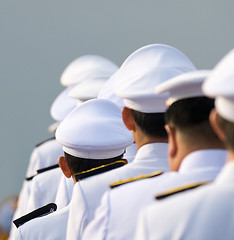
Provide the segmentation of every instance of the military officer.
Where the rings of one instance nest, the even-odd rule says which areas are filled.
[[[121,160],[124,152],[124,149],[133,142],[131,134],[122,122],[121,111],[114,103],[106,100],[94,99],[86,102],[78,107],[61,123],[56,132],[56,140],[63,146],[64,156],[59,158],[59,163],[64,175],[68,178],[72,177],[73,181],[85,192],[85,185],[82,184],[84,178],[90,178],[109,170],[125,165],[127,160]],[[53,214],[43,217],[35,219],[21,226],[18,230],[18,235],[16,239],[65,239],[66,233],[66,224],[70,205]],[[99,190],[99,182],[95,180],[95,185],[92,190],[98,192]]]
[[[133,177],[143,174],[148,174],[157,171],[168,171],[167,148],[168,148],[167,139],[167,135],[164,126],[164,112],[166,108],[165,102],[166,100],[166,95],[156,95],[154,92],[155,85],[183,72],[194,70],[194,66],[186,56],[176,49],[172,47],[164,45],[154,44],[139,49],[128,57],[117,72],[112,76],[114,78],[114,89],[117,96],[123,99],[126,106],[122,111],[122,118],[127,128],[132,131],[133,136],[138,149],[135,159],[129,164],[120,169],[111,171],[117,176],[117,180]],[[72,201],[71,208],[77,209],[70,212],[67,239],[80,239],[86,226],[81,224],[85,218],[87,224],[94,217],[94,209],[87,204],[87,211],[77,214],[79,210],[79,200]],[[101,198],[96,198],[96,208]],[[104,177],[105,174],[99,178]],[[92,208],[92,214],[90,213]],[[90,214],[85,214],[87,212]]]
[[[107,192],[103,197],[101,204],[97,210],[94,219],[87,228],[84,234],[84,239],[92,239],[95,235],[95,239],[133,239],[136,226],[136,221],[140,210],[154,201],[154,196],[159,193],[172,187],[177,187],[186,183],[190,183],[213,180],[223,166],[225,159],[226,151],[222,149],[224,147],[211,128],[209,122],[209,114],[213,107],[213,100],[205,98],[201,90],[201,84],[208,75],[210,71],[192,71],[175,77],[158,85],[159,93],[168,92],[169,97],[167,102],[171,104],[167,110],[165,115],[166,121],[166,129],[168,133],[169,141],[169,163],[171,172],[165,173],[155,177],[120,185],[117,184],[113,185],[114,189]],[[126,202],[132,203],[126,206]]]
[[[76,86],[81,84],[86,81],[98,81],[105,82],[119,67],[111,61],[101,56],[93,55],[86,55],[76,59],[67,66],[61,77],[61,84],[67,87],[55,100],[51,108],[51,115],[58,123],[62,121],[69,112],[75,108],[76,104],[80,104],[82,101],[77,99],[77,100],[68,97],[68,93]],[[57,181],[62,177],[60,169],[56,169],[43,174],[45,176],[36,177],[34,181],[35,182],[34,187],[35,192],[31,192],[31,182],[25,181],[19,199],[18,209],[15,214],[14,219],[25,213],[41,206],[51,201],[54,201],[57,187],[53,191],[45,192],[49,189],[44,186],[48,186],[47,181],[49,181],[50,176],[54,175],[53,180]],[[57,159],[63,153],[61,147],[54,138],[51,140],[46,142],[37,147],[33,152],[27,172],[27,179],[31,180],[33,175],[37,174],[37,170],[43,168],[53,165],[57,165]],[[85,101],[86,99],[97,97],[92,94],[99,92],[98,91],[101,85],[97,85],[91,84],[92,88],[91,90],[88,84],[82,87],[85,93],[83,96]],[[70,189],[69,181],[65,181],[69,186],[60,186]],[[70,199],[71,192],[67,192],[67,198]],[[12,232],[16,228],[12,224]],[[64,193],[61,201],[67,202],[63,200],[65,196]],[[65,205],[58,203],[59,207]],[[60,185],[64,184],[63,180]],[[61,199],[58,196],[57,199]],[[13,233],[10,235],[13,236]]]
[[[163,200],[157,204],[150,205],[140,216],[135,239],[187,239],[191,240],[204,239],[226,239],[224,240],[234,239],[233,221],[234,219],[233,210],[234,188],[234,121],[234,70],[233,66],[234,58],[234,49],[214,68],[212,73],[205,82],[203,86],[204,93],[209,97],[215,98],[215,109],[211,111],[210,118],[211,124],[217,134],[227,147],[228,151],[227,161],[224,167],[214,182],[191,192],[178,194],[173,197]]]

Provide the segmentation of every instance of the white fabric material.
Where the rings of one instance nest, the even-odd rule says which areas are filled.
[[[114,90],[117,96],[124,99],[126,106],[135,110],[148,113],[159,112],[163,112],[167,109],[165,103],[167,98],[167,94],[155,94],[154,90],[157,85],[183,73],[196,70],[192,62],[180,51],[170,46],[157,44],[152,44],[139,49],[130,55],[124,62],[118,71],[112,77],[114,80]]]
[[[72,98],[68,96],[69,92],[75,87],[71,87],[65,89],[57,96],[52,105],[50,111],[51,115],[53,118],[55,120],[60,122],[61,121],[76,107],[77,100]]]
[[[75,87],[69,92],[69,97],[78,99],[85,100],[83,101],[90,99],[97,98],[98,94],[102,87],[108,79],[109,78],[99,78],[95,79],[88,79],[85,81],[79,84]]]
[[[213,180],[221,169],[225,162],[226,155],[226,151],[222,150],[202,150],[194,152],[187,156],[179,172],[169,172],[156,177],[138,181],[120,186],[112,190],[106,192],[103,197],[100,205],[95,213],[95,218],[86,229],[84,235],[84,239],[119,239],[117,240],[126,239],[133,239],[138,215],[141,209],[155,201],[154,196],[164,191],[177,186],[180,186],[186,183],[192,183],[198,181],[208,181]],[[178,219],[174,215],[173,219]]]
[[[60,210],[43,217],[36,218],[30,221],[19,227],[16,233],[16,237],[15,240],[32,240],[59,239],[66,239],[66,233],[67,221],[69,210],[69,204],[68,206]]]
[[[56,130],[60,123],[61,122],[56,122],[52,124],[48,127],[48,130],[49,132],[54,134]]]
[[[105,191],[109,188],[108,185],[115,181],[137,176],[142,174],[146,174],[151,173],[154,171],[168,171],[167,155],[167,151],[168,145],[165,143],[153,143],[142,146],[139,150],[133,162],[122,167],[96,176],[85,179],[75,184],[75,185],[71,202],[71,210],[69,216],[67,231],[67,239],[71,240],[76,239],[81,239],[83,234],[84,230],[89,222],[93,219],[95,210],[98,206],[100,202],[102,196]],[[83,238],[86,239],[97,239],[95,238]]]
[[[26,176],[29,177],[30,177],[36,174],[38,169],[40,169],[54,165],[58,163],[58,159],[59,157],[64,155],[64,153],[62,147],[55,139],[52,139],[45,142],[39,146],[34,149],[31,155],[27,171]]]
[[[125,126],[122,120],[122,116],[121,111],[117,105],[107,100],[101,99],[92,99],[94,100],[89,100],[82,104],[69,114],[59,126],[56,132],[56,140],[67,150],[73,155],[77,157],[97,159],[116,157],[122,153],[126,147],[133,143],[133,138],[131,132]]]
[[[116,157],[123,154],[124,153],[124,149],[117,150],[113,151],[106,151],[102,150],[102,149],[98,151],[99,150],[94,151],[93,149],[87,150],[80,150],[64,147],[63,148],[64,152],[65,152],[73,156],[82,158],[93,159],[103,159]]]
[[[195,240],[200,239],[208,239],[217,240],[221,239],[230,240],[234,239],[234,230],[233,226],[234,222],[234,210],[233,206],[234,196],[234,161],[226,164],[216,179],[212,184],[207,185],[186,193],[182,193],[175,196],[153,204],[151,205],[143,211],[139,218],[135,240],[168,239],[172,240],[183,239]]]
[[[51,202],[55,202],[56,194],[58,189],[59,183],[63,173],[62,172],[60,168],[58,166],[58,168],[47,171],[40,174],[34,177],[31,184],[31,190],[29,198],[27,205],[27,212],[30,212]]]
[[[44,168],[58,163],[58,158],[64,154],[63,151],[62,146],[54,139],[45,142],[41,145],[35,148],[32,153],[30,159],[26,176],[28,177],[32,176],[36,174],[38,169]],[[16,219],[27,213],[29,199],[31,193],[32,181],[24,181],[19,197],[16,211],[15,212],[13,219]],[[14,239],[14,236],[16,228],[13,222],[11,226],[10,239]]]
[[[59,210],[67,206],[70,202],[71,201],[74,184],[72,177],[68,179],[63,175],[61,178],[58,189],[56,195],[56,197],[55,202],[57,206],[57,210]]]
[[[196,70],[198,71],[194,71],[182,74],[171,79],[165,82],[158,85],[155,90],[157,94],[168,93],[169,97],[167,101],[167,105],[170,105],[176,101],[187,98],[195,97],[204,96],[204,93],[203,93],[201,88],[202,84],[206,78],[210,75],[211,71],[207,70]]]
[[[97,98],[101,99],[105,99],[113,102],[117,105],[118,105],[121,110],[125,105],[123,99],[122,99],[115,94],[114,89],[114,82],[115,78],[113,77],[111,77],[103,86],[99,92]]]
[[[127,163],[131,163],[134,159],[137,153],[137,145],[134,143],[132,144],[131,145],[127,147],[125,151],[126,151],[123,157],[125,159],[129,162]]]
[[[234,123],[234,95],[233,98],[231,98],[217,97],[215,100],[215,107],[217,111],[220,115],[221,116],[225,119],[233,123]],[[234,86],[234,81],[233,84]]]
[[[71,62],[64,71],[61,77],[61,84],[67,87],[74,85],[74,84],[82,82],[85,79],[105,78],[108,79],[118,68],[119,67],[109,60],[101,56],[93,55],[86,55],[78,58]]]
[[[215,103],[216,108],[218,112],[222,117],[231,122],[234,122],[234,113],[233,115],[234,109],[234,70],[233,66],[234,58],[234,49],[228,53],[215,67],[212,72],[209,78],[207,78],[202,87],[202,89],[207,96],[214,98],[216,98]]]

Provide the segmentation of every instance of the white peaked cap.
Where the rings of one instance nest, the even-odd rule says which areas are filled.
[[[72,98],[80,99],[84,101],[95,98],[97,98],[98,94],[100,90],[107,80],[109,78],[100,78],[98,79],[93,79],[84,81],[75,87],[69,92],[69,96]]]
[[[98,94],[98,98],[101,99],[105,99],[113,102],[117,105],[122,109],[125,105],[123,99],[117,96],[114,91],[114,82],[115,78],[113,77],[111,77],[103,86],[99,92]]]
[[[154,90],[157,85],[171,78],[183,73],[196,70],[196,69],[192,62],[180,51],[170,46],[158,44],[152,44],[139,49],[133,53],[128,57],[114,76],[115,80],[114,89],[115,93],[120,97],[124,99],[126,106],[138,111],[148,113],[164,112],[166,109],[165,101],[167,97],[167,94],[155,94]]]
[[[55,122],[48,127],[48,131],[51,133],[55,133],[56,130],[60,123],[61,122]]]
[[[96,79],[108,79],[118,68],[118,66],[111,61],[101,56],[93,55],[86,55],[78,58],[69,64],[65,70],[64,71],[61,77],[61,84],[67,87],[83,81],[89,79],[89,80]]]
[[[167,105],[169,106],[175,102],[176,101],[187,98],[204,96],[204,93],[203,93],[201,88],[202,84],[207,77],[208,77],[211,72],[210,70],[199,70],[195,71],[182,74],[171,79],[163,83],[158,85],[155,90],[158,94],[167,92],[168,94]]]
[[[218,113],[225,119],[231,122],[234,122],[234,49],[228,53],[215,67],[212,72],[210,76],[207,78],[202,87],[202,89],[207,96],[210,97],[215,98],[215,106]]]
[[[54,101],[51,107],[50,112],[53,119],[60,122],[61,121],[76,107],[77,101],[76,99],[73,99],[68,96],[68,94],[71,90],[74,87],[70,87],[63,90],[57,97]]]
[[[133,143],[133,138],[131,132],[125,126],[122,120],[120,107],[109,101],[102,99],[93,99],[85,102],[70,113],[59,126],[56,132],[56,139],[63,147],[64,151],[71,155],[82,158],[101,159],[112,158],[123,154],[126,147]]]

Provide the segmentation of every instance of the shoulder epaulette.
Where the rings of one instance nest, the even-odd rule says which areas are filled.
[[[41,173],[45,173],[44,172],[60,167],[59,166],[58,164],[54,164],[56,165],[52,165],[48,167],[42,168],[37,170],[37,174],[33,175],[34,176],[26,177],[25,179],[26,181],[30,181],[36,176]]]
[[[154,173],[148,174],[140,175],[136,177],[132,177],[127,179],[117,181],[109,185],[109,188],[110,186],[112,190],[114,188],[122,185],[125,184],[139,180],[143,179],[152,178],[160,175],[164,173],[165,172],[159,171],[155,172],[152,172]]]
[[[194,189],[200,186],[202,186],[211,182],[198,182],[196,183],[184,184],[184,185],[171,189],[155,196],[155,199],[160,200],[166,198],[175,194],[183,192]]]
[[[37,174],[33,175],[29,177],[26,177],[25,180],[27,181],[31,181]]]
[[[35,145],[37,146],[34,147],[38,147],[48,141],[56,139],[55,138],[55,136],[52,137],[41,142]]]
[[[27,214],[13,221],[13,222],[17,228],[27,222],[35,218],[44,216],[57,210],[57,205],[54,203],[50,203]]]
[[[51,165],[51,166],[39,169],[37,171],[38,174],[51,170],[59,167],[59,164],[54,164],[56,165]]]

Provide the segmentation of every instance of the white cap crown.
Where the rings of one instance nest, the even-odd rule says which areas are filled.
[[[108,79],[118,68],[118,66],[111,61],[101,56],[93,55],[86,55],[81,57],[80,57],[70,63],[64,71],[61,77],[61,84],[67,87],[83,81],[89,79],[89,80],[96,79]]]
[[[165,101],[167,95],[165,94],[156,95],[154,91],[155,86],[169,79],[185,72],[192,71],[196,69],[192,62],[180,51],[170,46],[158,44],[155,44],[146,46],[136,51],[128,57],[114,76],[115,80],[115,84],[114,88],[115,92],[119,97],[123,98],[126,105],[131,108],[143,112],[164,112],[166,108]]]
[[[212,72],[210,76],[207,78],[202,87],[202,89],[206,95],[210,97],[215,98],[215,106],[218,112],[222,117],[231,122],[234,122],[234,49],[228,53],[215,67]]]
[[[157,94],[164,93],[168,93],[167,105],[169,106],[176,101],[187,98],[204,96],[204,95],[201,88],[202,84],[204,81],[209,75],[211,71],[209,70],[198,70],[196,71],[188,72],[175,77],[163,83],[158,85],[155,90]]]
[[[111,102],[103,99],[95,99],[87,101],[78,107],[67,116],[57,129],[56,134],[56,138],[59,143],[63,145],[64,151],[74,156],[85,158],[98,159],[115,157],[122,154],[125,148],[133,142],[133,138],[131,133],[125,126],[122,120],[121,111],[118,106]]]
[[[52,105],[50,111],[52,118],[57,121],[61,121],[76,107],[77,101],[78,100],[73,99],[68,96],[68,94],[71,90],[74,87],[72,87],[64,89],[58,96],[57,96]]]
[[[120,107],[121,110],[125,105],[123,99],[117,96],[114,91],[114,82],[115,78],[113,77],[111,77],[103,86],[99,92],[98,94],[98,98],[101,99],[105,99],[113,102]],[[117,73],[116,71],[115,75]],[[114,74],[113,75],[114,77]]]

